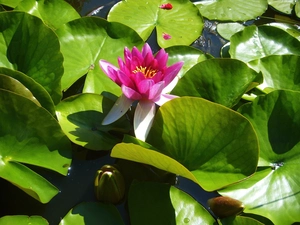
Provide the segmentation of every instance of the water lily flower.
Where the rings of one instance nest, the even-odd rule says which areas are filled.
[[[122,91],[122,95],[118,99],[110,111],[104,119],[102,123],[104,125],[112,123],[125,114],[131,106],[134,101],[138,101],[138,103],[134,115],[134,119],[133,123],[135,135],[138,139],[145,141],[145,140],[152,125],[156,110],[156,104],[160,106],[166,102],[178,96],[166,94],[171,91],[177,83],[178,79],[177,75],[183,65],[183,62],[178,62],[168,67],[167,68],[168,55],[164,49],[160,49],[158,53],[154,56],[149,45],[146,43],[140,52],[135,46],[131,51],[127,48],[124,49],[124,61],[119,56],[118,60],[119,68],[104,60],[99,60],[99,65],[108,77],[121,87]]]

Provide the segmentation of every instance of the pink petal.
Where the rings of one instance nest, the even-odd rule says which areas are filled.
[[[163,39],[165,40],[169,40],[173,37],[169,34],[164,32],[162,34]]]
[[[128,75],[124,73],[124,72],[120,70],[118,73],[118,77],[121,83],[126,86],[133,88],[135,85],[132,81],[128,76]]]
[[[121,95],[117,100],[114,105],[106,116],[102,122],[102,125],[106,125],[110,124],[114,122],[120,118],[126,113],[133,102],[133,100],[128,99],[125,95]]]
[[[150,88],[149,96],[149,100],[151,100],[159,98],[159,95],[161,95],[165,85],[163,84],[166,82],[162,81],[160,82],[159,82],[152,86],[151,90]]]
[[[176,76],[182,67],[183,66],[183,62],[178,62],[174,64],[167,68],[165,72],[165,78],[164,76],[165,85],[167,86]]]
[[[118,71],[119,69],[112,64],[105,60],[100,60],[99,63],[99,65],[105,74],[109,77],[114,81],[116,80],[116,73],[112,73],[112,71]]]
[[[135,47],[134,46],[131,53],[132,55],[132,61],[134,61],[136,67],[137,66],[142,65],[144,58],[139,50]]]
[[[142,97],[146,97],[148,99],[149,92],[153,85],[154,85],[154,81],[151,79],[144,79],[146,80],[142,80],[138,85],[138,89],[139,93],[140,93],[144,96]]]
[[[134,130],[136,138],[141,139],[139,140],[145,141],[152,125],[154,118],[156,110],[156,108],[155,103],[154,103],[150,101],[139,101],[139,102],[135,111],[134,118]]]
[[[177,75],[163,90],[162,92],[163,94],[171,92],[177,84],[179,80],[179,78]]]
[[[167,94],[161,94],[157,100],[155,100],[155,103],[160,106],[169,101],[175,98],[178,98],[178,96]]]
[[[160,49],[155,56],[155,58],[158,62],[158,68],[161,68],[159,69],[166,67],[166,66],[168,59],[168,53],[166,53],[164,49]]]
[[[142,56],[145,57],[147,56],[145,55],[151,54],[152,56],[152,52],[151,48],[148,43],[144,43],[146,44],[143,46],[142,52]]]
[[[162,4],[159,8],[167,10],[171,10],[173,7],[171,3],[165,3],[167,4]]]
[[[124,85],[122,85],[121,88],[124,95],[129,99],[134,100],[138,100],[142,98],[142,95],[133,89]]]

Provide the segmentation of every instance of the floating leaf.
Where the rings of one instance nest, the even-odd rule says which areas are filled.
[[[43,22],[53,29],[56,29],[62,25],[72,20],[80,18],[80,16],[74,8],[65,1],[59,0],[25,0],[27,1],[22,1],[16,6],[15,10],[27,12],[28,13],[38,17],[43,20]]]
[[[254,219],[248,217],[240,216],[236,216],[234,217],[230,217],[222,219],[221,222],[222,225],[262,225],[264,224]]]
[[[194,199],[184,192],[172,186],[166,184],[145,182],[135,183],[131,186],[129,193],[129,201],[128,199],[130,217],[132,225],[149,225],[184,224],[194,225],[205,224],[215,224],[216,222],[209,212]]]
[[[30,216],[20,215],[16,215],[14,216],[5,216],[0,218],[0,224],[3,225],[15,224],[22,225],[47,225],[49,224],[46,219],[42,218],[44,217],[36,216]]]
[[[124,225],[124,223],[117,209],[114,205],[95,202],[87,202],[85,203],[81,203],[69,211],[67,215],[63,218],[59,224],[60,225],[97,225],[101,224],[110,225]]]
[[[249,121],[239,114],[223,106],[200,98],[190,97],[182,97],[171,100],[160,107],[157,113],[148,137],[147,142],[154,146],[162,153],[176,160],[190,170],[197,179],[198,183],[206,190],[210,191],[215,190],[245,178],[255,172],[258,159],[258,145],[256,135]]]
[[[0,67],[0,73],[7,75],[17,80],[25,86],[33,95],[39,103],[53,115],[55,115],[55,109],[54,104],[49,94],[40,84],[36,82],[30,77],[18,71],[17,71],[2,67]]]
[[[217,30],[219,34],[220,35],[224,38],[228,40],[230,40],[231,36],[236,33],[244,29],[246,27],[240,23],[220,23],[218,24],[217,25]]]
[[[137,32],[143,39],[145,42],[149,37],[155,28],[157,32],[157,41],[160,47],[164,48],[175,45],[189,45],[200,36],[203,26],[203,20],[198,10],[190,1],[186,0],[177,1],[173,0],[169,1],[173,8],[169,10],[162,9],[160,6],[166,2],[162,0],[153,0],[145,2],[144,0],[128,0],[126,1],[122,1],[116,4],[111,10],[108,15],[108,21],[113,21],[123,23],[128,26],[137,31]],[[170,38],[164,39],[164,34],[170,35]]]
[[[300,92],[278,90],[270,93],[265,96],[257,97],[251,104],[247,104],[241,107],[240,112],[249,119],[258,135],[260,148],[260,157],[258,169],[254,176],[240,183],[231,186],[219,191],[223,195],[229,196],[237,199],[243,202],[245,208],[244,212],[248,213],[261,215],[268,218],[275,224],[291,224],[300,220],[299,208],[298,207],[300,200],[300,185],[298,181],[300,174],[298,169],[299,165],[300,149],[300,139],[299,135],[300,123],[300,119],[299,115],[300,109]],[[281,210],[285,208],[289,210]]]
[[[226,20],[235,21],[244,21],[254,19],[259,16],[263,14],[266,10],[268,6],[267,0],[249,0],[245,2],[244,0],[224,0],[220,1],[212,0],[205,0],[194,3],[199,9],[202,15],[207,18],[211,20],[217,20],[228,21]]]
[[[0,128],[0,157],[1,161],[0,165],[0,176],[20,188],[28,194],[40,201],[44,203],[49,201],[52,197],[58,193],[57,189],[42,177],[20,163],[24,163],[34,165],[46,168],[57,172],[66,175],[71,162],[70,142],[63,133],[59,125],[52,115],[47,112],[44,108],[40,107],[30,100],[12,92],[6,91],[0,89]]]
[[[61,95],[60,81],[63,71],[62,62],[63,64],[63,58],[61,53],[58,39],[54,32],[48,27],[38,18],[27,13],[14,11],[16,12],[4,12],[0,13],[0,42],[1,46],[0,55],[0,66],[18,70],[29,76],[44,87],[48,91],[54,102],[56,104],[60,101],[62,94]]]
[[[235,34],[231,37],[231,43],[229,52],[232,58],[239,59],[246,62],[264,57],[270,55],[278,55],[291,54],[300,55],[300,41],[281,29],[277,28],[273,26],[265,25],[257,27],[253,25],[247,27],[242,31]]]
[[[199,63],[192,67],[178,83],[171,93],[180,96],[190,96],[201,97],[220,104],[230,107],[234,106],[253,83],[259,81],[260,75],[250,68],[244,63],[242,61],[231,59],[210,59]]]
[[[287,14],[291,14],[294,6],[296,2],[295,0],[286,0],[282,1],[274,0],[268,0],[268,4],[273,7],[277,10],[283,13]]]
[[[100,95],[88,93],[69,97],[56,106],[57,113],[57,117],[62,128],[71,141],[79,145],[92,150],[109,150],[117,143],[121,141],[113,135],[108,133],[108,131],[114,131],[127,132],[130,128],[129,122],[124,117],[113,124],[107,125],[101,125],[102,121],[113,105],[114,102]]]
[[[99,63],[99,59],[104,59],[116,65],[118,56],[123,57],[124,46],[131,48],[134,46],[141,47],[143,43],[142,39],[132,30],[128,27],[118,23],[110,23],[103,19],[94,17],[83,17],[83,18],[72,21],[64,25],[56,31],[57,34],[61,43],[61,50],[64,56],[64,74],[62,78],[62,88],[63,90],[67,89],[77,80],[84,75],[87,74],[84,88],[84,92],[96,93],[100,94],[104,92],[110,92],[116,95],[120,95],[121,93],[120,87],[117,85],[107,77],[100,68]]]
[[[23,0],[0,0],[0,4],[14,8]]]

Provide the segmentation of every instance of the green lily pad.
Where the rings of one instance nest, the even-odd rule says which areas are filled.
[[[297,17],[300,18],[300,2],[298,1],[297,0],[295,7],[295,12]]]
[[[160,107],[156,115],[148,137],[146,141],[155,147],[162,153],[176,160],[190,170],[197,179],[198,183],[207,191],[212,191],[243,179],[255,172],[258,159],[258,146],[256,134],[248,120],[236,112],[223,106],[200,98],[190,97],[182,97],[171,100]]]
[[[300,77],[300,57],[295,55],[271,55],[260,59],[259,67],[263,75],[264,79],[263,83],[259,87],[262,89],[267,89],[271,90],[278,89],[288,89],[296,91],[300,91],[300,85],[299,81]]]
[[[79,145],[92,150],[109,150],[117,143],[122,141],[115,136],[109,133],[109,131],[122,132],[128,132],[130,128],[130,123],[124,118],[112,124],[108,125],[101,125],[102,121],[115,102],[97,94],[86,93],[67,98],[58,104],[56,108],[57,117],[62,128],[71,141]]]
[[[79,204],[69,211],[61,221],[58,225],[97,225],[101,224],[110,225],[124,225],[124,223],[117,209],[114,205],[110,204],[106,204],[98,202],[85,202]]]
[[[155,28],[156,29],[157,35],[157,41],[160,47],[164,48],[175,45],[189,45],[195,41],[201,34],[203,26],[203,20],[197,8],[190,1],[186,0],[177,1],[173,0],[167,2],[172,5],[172,9],[169,10],[160,8],[161,4],[166,4],[166,2],[162,0],[153,0],[145,2],[144,0],[128,0],[126,1],[122,1],[113,6],[108,15],[108,21],[120,22],[128,26],[137,31],[137,32],[143,39],[145,42],[149,37]],[[170,39],[164,37],[164,35],[170,35]]]
[[[245,62],[247,62],[264,57],[270,55],[278,55],[291,54],[300,55],[300,41],[283,30],[279,28],[273,26],[265,25],[257,27],[253,25],[247,27],[242,31],[235,34],[231,37],[231,43],[229,52],[232,58],[240,59]]]
[[[283,23],[275,22],[276,23],[271,23],[268,25],[273,26],[279,28],[285,31],[291,35],[292,36],[296,38],[300,41],[300,32],[298,28],[297,27],[297,26],[287,23]]]
[[[243,30],[246,27],[240,23],[220,23],[218,24],[217,25],[217,32],[224,38],[228,40],[230,40],[231,36],[236,33]]]
[[[185,62],[182,68],[177,75],[180,78],[184,76],[186,72],[196,64],[205,60],[212,57],[195,48],[188,46],[174,46],[170,47],[165,49],[165,50],[168,54],[169,58],[168,63],[168,65],[171,65],[177,62],[181,61]]]
[[[59,0],[25,0],[27,1],[22,1],[16,6],[15,10],[27,12],[28,13],[38,17],[43,20],[43,22],[53,29],[56,29],[62,25],[72,20],[80,18],[80,16],[74,8],[69,4],[65,1]]]
[[[18,187],[31,196],[44,203],[48,202],[58,191],[55,187],[42,177],[20,163],[24,163],[46,168],[57,172],[61,174],[66,175],[71,162],[71,148],[69,140],[63,133],[58,123],[49,112],[35,104],[33,101],[12,92],[0,89],[0,115],[1,119],[0,124],[1,129],[0,134],[0,176]]]
[[[39,104],[49,111],[52,115],[55,115],[55,109],[54,104],[51,97],[47,91],[40,84],[36,82],[30,77],[18,71],[17,71],[2,67],[0,67],[0,73],[8,76],[15,79],[24,85],[32,94]]]
[[[195,3],[202,15],[207,18],[211,20],[234,21],[244,21],[254,19],[259,16],[263,14],[266,10],[268,6],[267,0],[249,0],[246,2],[243,0],[204,0]]]
[[[291,14],[294,6],[296,3],[296,1],[294,0],[286,0],[282,1],[274,0],[268,0],[268,4],[273,7],[277,10],[283,13],[287,14]]]
[[[233,217],[228,217],[221,220],[221,224],[224,225],[262,225],[264,224],[252,218],[241,216],[235,216]]]
[[[251,87],[254,82],[259,84],[262,76],[250,68],[242,61],[231,59],[210,59],[199,63],[192,67],[178,83],[171,93],[180,96],[188,96],[201,97],[226,106],[231,107],[238,103],[243,94],[248,91],[249,87]]]
[[[300,185],[298,181],[300,174],[298,169],[300,153],[300,139],[299,135],[300,123],[300,119],[299,115],[300,109],[300,92],[276,90],[263,97],[257,97],[251,104],[247,104],[241,107],[239,111],[251,121],[258,135],[260,148],[260,157],[258,169],[254,176],[240,183],[231,186],[219,191],[223,195],[230,196],[242,201],[245,207],[244,212],[248,213],[261,215],[268,218],[275,224],[290,224],[300,221],[300,216],[298,207],[300,200]]]
[[[0,4],[10,7],[14,8],[23,0],[0,0]]]
[[[58,39],[54,32],[48,27],[38,18],[27,13],[14,11],[16,12],[4,12],[0,13],[0,42],[1,46],[0,55],[0,66],[21,71],[22,72],[33,79],[40,84],[48,91],[54,102],[56,104],[60,101],[62,94],[61,95],[60,81],[63,71],[62,62],[63,64],[63,58],[61,53]]]
[[[64,57],[64,74],[62,78],[62,89],[65,90],[69,88],[74,82],[84,75],[87,74],[87,75],[84,87],[84,92],[96,93],[100,94],[103,92],[110,92],[116,95],[120,95],[121,93],[120,87],[110,80],[106,74],[100,69],[99,62],[100,59],[104,59],[116,65],[118,56],[122,57],[125,46],[131,48],[134,46],[141,47],[144,43],[137,33],[128,27],[118,23],[110,23],[103,19],[94,17],[84,17],[68,23],[59,28],[56,32],[59,38],[61,45],[61,51]]]
[[[181,224],[197,225],[202,224],[217,224],[215,220],[207,210],[194,199],[186,193],[172,186],[166,184],[145,182],[135,183],[131,186],[129,193],[129,200],[128,200],[131,225],[141,225],[139,224],[147,225],[164,225],[168,224],[172,225]]]
[[[42,218],[44,217],[36,216],[31,216],[19,215],[16,215],[12,216],[5,216],[0,218],[0,224],[3,225],[10,225],[14,224],[23,225],[47,225],[49,224],[46,219]]]

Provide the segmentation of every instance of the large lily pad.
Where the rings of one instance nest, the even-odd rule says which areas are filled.
[[[123,55],[124,47],[132,48],[134,46],[141,47],[144,43],[137,33],[128,27],[118,23],[110,23],[103,19],[94,17],[85,17],[70,22],[64,25],[56,31],[61,44],[61,50],[64,56],[64,74],[62,78],[62,88],[63,90],[67,89],[77,80],[84,75],[87,74],[87,75],[84,87],[84,92],[96,93],[109,92],[119,96],[121,93],[120,87],[108,78],[99,67],[99,60],[104,59],[116,65],[118,56],[122,57]]]
[[[17,6],[22,0],[0,0],[0,4],[2,4],[6,6],[12,7],[13,8]]]
[[[201,97],[220,104],[230,107],[234,106],[239,101],[243,94],[250,89],[255,81],[256,85],[261,81],[261,76],[241,61],[232,59],[210,59],[199,63],[192,67],[178,83],[171,93],[180,96],[190,96]]]
[[[245,105],[239,111],[250,120],[254,127],[258,135],[260,148],[260,157],[258,169],[254,176],[249,179],[219,191],[221,194],[233,197],[243,202],[245,206],[245,212],[248,213],[261,215],[268,218],[275,224],[290,224],[300,221],[299,207],[300,197],[299,171],[300,143],[299,131],[300,127],[300,119],[299,115],[300,109],[300,92],[278,90],[274,91],[263,97],[256,98],[253,103]]]
[[[58,123],[49,112],[32,101],[22,96],[9,91],[0,89],[0,128],[0,157],[1,161],[0,165],[0,177],[4,178],[38,200],[44,203],[49,201],[52,197],[58,193],[58,190],[45,179],[22,164],[24,163],[42,167],[55,171],[61,174],[66,175],[71,162],[70,143],[68,139],[63,133]]]
[[[219,20],[228,21],[226,20],[235,21],[244,21],[254,19],[259,16],[263,14],[266,10],[268,6],[267,0],[250,0],[246,1],[242,0],[203,0],[195,3],[198,8],[203,16],[211,20]]]
[[[294,7],[297,1],[293,0],[286,0],[282,1],[274,0],[268,0],[268,4],[273,7],[277,10],[283,13],[287,14],[291,14]]]
[[[80,204],[76,206],[68,212],[68,214],[63,218],[59,224],[60,225],[97,225],[101,224],[110,225],[124,225],[124,223],[117,209],[114,205],[95,202],[86,202]]]
[[[0,42],[1,46],[0,55],[0,66],[18,70],[29,76],[39,83],[48,91],[54,102],[56,104],[60,101],[61,97],[60,79],[63,73],[63,66],[62,68],[63,58],[60,52],[60,48],[58,39],[54,32],[48,27],[38,18],[27,13],[14,11],[16,12],[4,12],[0,13]]]
[[[46,219],[43,218],[39,216],[29,216],[21,215],[18,215],[14,216],[5,216],[0,218],[0,224],[3,225],[17,224],[20,225],[47,225],[49,224]]]
[[[79,145],[92,150],[109,150],[117,143],[122,141],[108,132],[111,131],[128,132],[130,128],[129,122],[124,118],[112,124],[103,126],[102,121],[114,103],[114,102],[100,95],[87,93],[70,97],[58,104],[56,108],[57,112],[57,117],[62,128],[71,141]]]
[[[46,109],[53,115],[55,115],[55,109],[53,101],[49,94],[40,84],[36,82],[30,77],[18,71],[17,71],[2,67],[0,67],[0,73],[8,76],[15,79],[23,85],[25,86],[27,90],[31,92],[35,99],[42,106]],[[7,88],[2,87],[5,89]]]
[[[256,135],[249,121],[239,114],[223,106],[200,98],[190,97],[182,97],[170,101],[161,106],[157,113],[148,137],[147,142],[154,146],[162,153],[176,160],[190,170],[197,179],[199,184],[206,190],[212,191],[245,178],[255,172],[258,159],[258,145]]]
[[[179,1],[173,0],[168,1],[168,3],[172,5],[172,9],[169,10],[160,8],[161,4],[166,4],[167,2],[162,0],[153,0],[145,2],[144,0],[128,0],[126,1],[122,1],[116,4],[111,10],[108,15],[108,20],[123,23],[128,26],[137,31],[137,32],[143,39],[145,42],[149,37],[155,28],[157,32],[157,41],[160,47],[164,48],[175,45],[189,45],[200,36],[203,26],[203,20],[197,8],[188,0],[183,0]],[[170,38],[164,38],[164,35],[170,35]]]
[[[166,184],[156,183],[148,183],[145,182],[141,183],[134,183],[131,187],[129,193],[129,201],[128,199],[130,216],[132,225],[154,225],[152,224],[160,225],[164,225],[168,224],[172,225],[181,224],[197,225],[202,224],[217,224],[215,220],[208,211],[189,195],[182,191],[172,186]]]
[[[283,30],[279,28],[273,26],[265,25],[257,27],[253,25],[247,27],[242,31],[235,34],[231,37],[231,43],[229,52],[232,58],[240,59],[245,62],[247,62],[264,57],[270,55],[278,55],[291,54],[300,55],[300,41]]]
[[[21,1],[14,10],[22,11],[26,12],[38,17],[44,21],[44,23],[51,27],[51,28],[56,29],[62,25],[72,20],[80,18],[80,16],[74,8],[65,1],[59,0],[28,0],[24,1]]]

